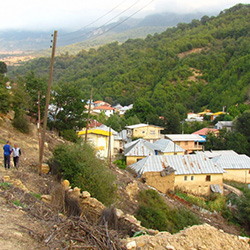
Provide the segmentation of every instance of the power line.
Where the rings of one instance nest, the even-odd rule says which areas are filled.
[[[148,6],[153,2],[156,0],[153,0],[151,1],[147,4],[145,5],[141,8],[126,18],[122,21],[112,27],[100,34],[94,37],[92,37],[84,41],[89,41],[97,38],[110,31],[111,30],[112,30],[126,21],[135,15],[139,12],[141,11]]]
[[[84,30],[85,29],[91,25],[97,22],[106,16],[111,13],[116,9],[122,5],[125,1],[123,1],[121,2],[110,10],[98,18],[86,25],[79,30]],[[78,32],[80,31],[78,30],[76,31],[60,35],[59,37],[67,36]]]
[[[69,39],[63,42],[68,42],[73,41],[77,39],[79,39],[90,34],[95,31],[96,31],[101,28],[102,28],[110,22],[112,21],[127,11],[136,5],[140,0],[137,0],[137,1],[121,12],[112,18],[110,19],[102,25],[97,28],[93,31],[91,31],[87,33],[77,37],[70,39]]]

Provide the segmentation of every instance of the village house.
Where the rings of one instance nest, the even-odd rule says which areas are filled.
[[[109,117],[114,114],[115,110],[115,108],[114,108],[109,105],[106,105],[105,103],[105,105],[94,107],[95,108],[91,111],[98,114],[101,114],[99,113],[104,112],[105,116]]]
[[[212,160],[214,162],[222,168],[223,168],[225,172],[224,171],[223,178],[226,180],[235,181],[245,183],[250,183],[250,157],[244,155],[233,153],[229,154],[224,154],[213,157]]]
[[[212,158],[216,157],[217,156],[224,155],[233,154],[238,155],[235,151],[231,150],[209,150],[205,151],[197,151],[194,153],[198,154],[202,154],[211,159]]]
[[[104,101],[98,100],[94,102],[93,101],[94,108],[102,106],[110,106],[110,107],[112,106],[108,103]]]
[[[97,156],[101,158],[105,158],[109,156],[109,152],[111,155],[111,158],[114,154],[114,136],[111,132],[101,128],[95,128],[87,130],[88,137],[87,135],[87,140],[97,151]],[[83,130],[78,132],[78,136],[81,136],[83,139],[84,140],[86,132],[86,130]],[[109,145],[110,142],[110,147]]]
[[[163,193],[166,193],[170,191],[179,190],[197,195],[209,196],[211,192],[218,192],[223,193],[223,169],[205,156],[192,154],[194,155],[155,155],[149,156],[127,167],[127,169],[136,174],[138,178],[139,178],[148,185],[153,187]]]
[[[214,134],[216,137],[219,133],[219,130],[214,128],[205,128],[201,129],[192,133],[192,134],[196,134],[202,136],[204,138],[206,138],[209,133]]]
[[[172,155],[176,154],[183,155],[186,151],[179,146],[175,144],[171,141],[166,139],[161,139],[157,141],[153,144],[143,139],[139,139],[135,141],[133,141],[124,145],[125,150],[124,154],[126,158],[126,165],[130,165],[148,156],[153,155]]]
[[[203,150],[203,147],[202,142],[203,144],[206,140],[202,137],[196,134],[166,134],[165,137],[166,138],[172,141],[178,145],[185,150],[186,150],[187,153],[191,153],[195,151]]]
[[[124,127],[127,129],[127,137],[132,139],[133,138],[142,138],[149,141],[149,142],[153,142],[152,143],[162,138],[161,135],[160,131],[165,129],[163,127],[155,126],[156,125],[142,124],[138,124],[129,126]]]
[[[133,141],[124,145],[124,154],[126,158],[126,164],[129,165],[130,165],[150,155],[155,155],[156,153],[153,144],[143,139],[139,139],[134,141]]]
[[[226,131],[232,131],[233,126],[233,122],[231,121],[220,121],[215,124],[215,128],[221,130],[219,129],[224,129],[225,127]]]

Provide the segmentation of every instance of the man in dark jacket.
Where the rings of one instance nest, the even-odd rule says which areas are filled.
[[[10,168],[10,156],[12,151],[10,146],[9,141],[7,141],[3,148],[4,152],[4,163],[5,169]]]

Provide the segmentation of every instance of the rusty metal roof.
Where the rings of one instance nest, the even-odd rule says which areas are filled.
[[[192,154],[194,155],[155,155],[149,156],[127,167],[135,171],[139,176],[146,172],[160,172],[165,168],[169,166],[176,170],[175,175],[204,174],[221,174],[225,171],[221,167],[205,156]]]

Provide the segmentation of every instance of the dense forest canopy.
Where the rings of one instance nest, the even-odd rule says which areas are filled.
[[[75,56],[65,55],[57,56],[54,67],[54,85],[67,84],[78,88],[83,94],[85,100],[89,98],[91,86],[94,90],[94,100],[102,99],[114,104],[120,103],[126,105],[143,99],[153,107],[155,114],[160,115],[167,111],[175,111],[183,119],[188,111],[200,111],[205,108],[209,108],[215,111],[221,110],[223,106],[229,107],[240,103],[250,103],[250,70],[250,5],[239,4],[231,8],[223,11],[216,17],[203,16],[200,20],[192,20],[190,24],[180,23],[175,27],[169,28],[161,34],[149,35],[144,39],[130,39],[121,45],[116,42],[105,45],[97,49],[84,50]],[[31,70],[39,77],[48,76],[49,64],[49,58],[38,58],[22,66],[10,69],[8,74],[10,78],[27,75]]]

